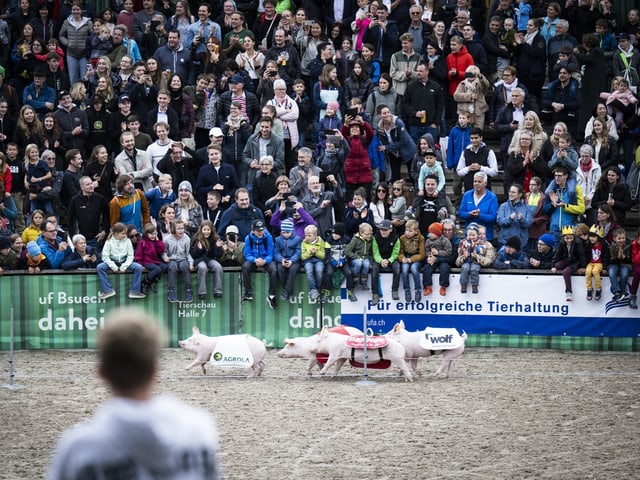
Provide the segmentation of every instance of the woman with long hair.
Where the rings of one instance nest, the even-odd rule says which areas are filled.
[[[447,39],[446,30],[446,23],[440,19],[435,22],[433,26],[433,31],[430,36],[430,40],[434,41],[438,48],[442,51],[444,56],[449,52],[449,47]]]
[[[71,8],[71,14],[63,23],[58,36],[59,40],[66,49],[67,54],[66,61],[70,82],[73,83],[85,77],[87,70],[86,46],[87,40],[92,32],[92,22],[90,18],[83,16],[82,4],[82,0],[73,0]]]
[[[94,95],[91,95],[92,99],[96,95],[100,96],[103,100],[104,104],[104,108],[110,112],[115,112],[118,110],[117,105],[118,96],[116,94],[112,83],[110,78],[106,76],[100,76],[96,85]]]
[[[346,80],[344,87],[345,104],[349,105],[352,98],[356,97],[361,99],[364,106],[365,105],[370,94],[373,90],[374,86],[366,71],[366,65],[363,59],[356,59],[353,64],[352,72]]]
[[[534,140],[534,135],[532,131],[524,130],[519,135],[519,139],[518,143],[510,153],[506,165],[513,183],[523,186],[525,193],[529,192],[530,179],[535,176],[544,179],[548,179],[552,176],[552,172],[540,155],[540,151],[533,146]]]
[[[629,211],[633,204],[629,190],[622,177],[620,169],[616,166],[611,166],[602,170],[602,174],[597,184],[591,201],[592,211],[598,209],[607,211],[610,210],[615,218],[620,224],[624,224],[627,211]],[[595,223],[595,219],[593,215],[588,218],[589,224]],[[600,216],[598,213],[597,217],[599,220]],[[608,241],[612,241],[609,237]]]
[[[343,88],[337,77],[337,68],[333,65],[329,64],[324,66],[318,80],[314,85],[312,94],[318,120],[321,121],[325,114],[325,110],[329,102],[336,101],[342,108],[343,102]],[[342,116],[341,112],[336,112],[339,117]]]
[[[603,170],[609,167],[618,165],[618,154],[619,148],[616,140],[609,134],[606,119],[598,116],[592,123],[593,128],[591,134],[585,137],[584,142],[592,147],[594,152],[593,158],[599,163]]]
[[[601,117],[606,120],[606,125],[608,130],[608,134],[614,138],[617,142],[619,140],[619,136],[616,128],[615,120],[612,116],[608,114],[606,105],[604,101],[598,101],[593,108],[591,118],[587,122],[585,127],[584,134],[585,138],[592,134],[593,130],[593,122],[596,118]]]
[[[36,110],[30,105],[24,105],[20,110],[16,124],[16,128],[13,137],[14,141],[18,145],[19,151],[24,152],[28,144],[34,144],[41,147],[43,145],[44,137],[44,129],[42,123],[39,119]]]
[[[74,104],[83,110],[87,108],[88,101],[87,93],[87,89],[83,81],[77,81],[72,84],[70,90],[70,94],[72,98]]]
[[[527,79],[528,92],[536,98],[538,105],[541,105],[542,92],[542,88],[545,79],[546,61],[546,41],[539,31],[540,25],[540,20],[532,18],[527,22],[526,34],[518,33],[516,36],[516,43],[515,54],[517,61],[519,76]]]
[[[525,131],[529,132],[532,136],[532,141],[531,148],[539,152],[540,152],[544,144],[548,137],[542,126],[540,119],[536,112],[531,110],[524,114],[523,122],[516,131],[515,130],[510,144],[508,148],[508,152],[512,152],[520,142],[520,135]],[[525,191],[527,185],[524,182]]]
[[[211,221],[207,220],[203,220],[192,239],[191,243],[190,254],[193,259],[197,274],[197,279],[198,299],[203,300],[207,297],[206,272],[213,272],[214,276],[213,288],[214,292],[214,298],[219,298],[223,296],[222,283],[223,268],[217,260],[223,253],[217,233]]]
[[[170,79],[169,87],[170,99],[170,106],[177,112],[180,119],[179,126],[180,138],[192,148],[195,146],[193,139],[193,134],[195,126],[195,111],[193,107],[193,103],[188,94],[183,91],[184,82],[180,75],[174,73]]]
[[[381,77],[381,65],[379,59],[376,58],[375,54],[375,50],[374,46],[370,43],[363,43],[361,51],[362,58],[365,62],[367,74],[374,84],[374,85],[378,85],[379,80]]]
[[[168,32],[172,30],[177,30],[180,34],[181,42],[184,48],[189,48],[187,41],[189,27],[194,21],[194,17],[190,11],[190,5],[188,1],[184,0],[178,0],[175,4],[175,14],[168,18],[165,27],[165,31]]]
[[[264,54],[255,48],[255,38],[252,33],[251,35],[246,35],[243,40],[244,51],[237,54],[235,60],[239,67],[243,69],[248,73],[253,85],[253,91],[256,91],[260,80],[259,72],[263,67],[265,58]]]
[[[315,19],[311,25],[305,25],[298,31],[296,39],[296,45],[301,55],[301,76],[309,87],[313,85],[313,83],[316,79],[310,78],[309,64],[318,56],[318,46],[322,43],[326,42],[328,38],[324,35],[323,24]]]
[[[222,53],[222,46],[220,40],[215,35],[211,35],[206,41],[205,45],[205,49],[203,52],[197,53],[196,44],[191,45],[191,60],[195,62],[199,62],[200,66],[197,73],[215,73],[219,79],[222,75],[227,58],[226,54]]]
[[[173,205],[175,209],[175,218],[181,220],[185,223],[186,233],[191,237],[197,232],[203,220],[203,211],[201,206],[196,200],[192,192],[192,187],[189,181],[184,181],[179,184],[178,197]]]
[[[101,194],[109,203],[113,197],[115,181],[119,173],[113,161],[110,157],[107,148],[103,145],[96,145],[93,149],[88,162],[84,169],[83,173],[92,179],[94,183],[95,192]]]
[[[168,85],[168,80],[160,68],[160,66],[156,58],[150,56],[145,62],[146,68],[149,73],[149,76],[155,86],[158,87],[158,90],[166,90]]]
[[[56,169],[60,171],[64,171],[64,158],[65,150],[63,146],[62,130],[59,125],[56,115],[52,112],[46,114],[43,120],[43,142],[42,144],[43,148],[53,151],[56,155]]]
[[[100,56],[97,60],[95,68],[88,69],[84,79],[88,90],[89,96],[96,92],[98,86],[98,82],[101,77],[107,77],[111,81],[112,91],[118,89],[122,80],[119,74],[112,70],[111,60],[106,56]]]

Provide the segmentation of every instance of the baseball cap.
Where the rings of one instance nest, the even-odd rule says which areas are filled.
[[[123,94],[124,95],[120,95],[118,99],[118,103],[122,103],[126,101],[129,101],[130,103],[130,99],[129,95]]]
[[[387,219],[383,219],[378,225],[378,229],[383,230],[392,230],[393,228],[393,226],[391,221]]]
[[[237,226],[233,225],[228,225],[225,231],[225,234],[236,233],[234,234],[239,234],[239,230]]]
[[[245,81],[244,77],[240,74],[235,74],[231,77],[230,82],[231,83],[240,83],[244,84],[245,82]]]
[[[254,220],[252,224],[252,230],[256,231],[260,231],[264,230],[264,222],[261,220]]]
[[[222,131],[219,127],[212,127],[209,132],[209,136],[220,137],[224,136],[223,132]]]

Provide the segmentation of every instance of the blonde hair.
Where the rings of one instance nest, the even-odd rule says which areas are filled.
[[[304,229],[304,233],[307,234],[315,234],[317,235],[318,230],[316,226],[314,225],[307,225]]]
[[[372,233],[373,231],[373,229],[371,225],[365,222],[360,224],[358,229],[359,233]]]

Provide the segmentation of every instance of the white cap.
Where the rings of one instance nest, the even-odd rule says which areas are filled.
[[[209,136],[220,137],[224,136],[223,132],[222,131],[219,127],[212,127],[209,132]]]

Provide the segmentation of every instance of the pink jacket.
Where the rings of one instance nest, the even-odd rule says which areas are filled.
[[[299,134],[297,125],[297,121],[299,116],[299,109],[297,103],[287,95],[285,97],[281,103],[276,97],[275,97],[268,101],[267,104],[272,105],[276,108],[276,116],[281,120],[284,132],[288,129],[291,141],[291,147],[294,148],[298,145],[299,139]]]

